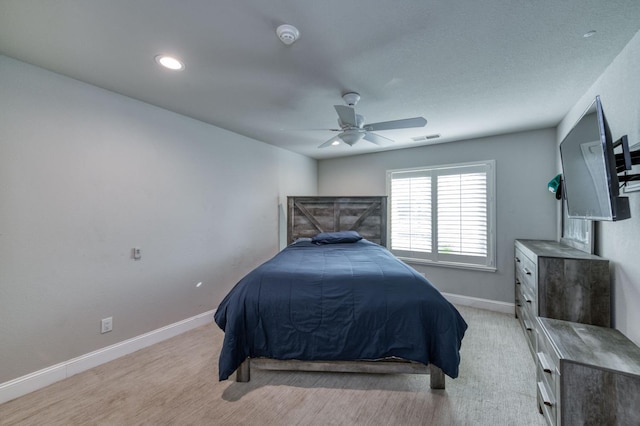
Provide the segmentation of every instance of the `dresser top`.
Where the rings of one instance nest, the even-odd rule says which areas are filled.
[[[552,240],[534,240],[518,239],[514,241],[517,248],[518,247],[522,250],[530,252],[532,255],[542,257],[549,257],[568,258],[594,260],[605,260],[598,256],[590,254]]]
[[[640,377],[640,348],[616,329],[601,327],[585,324],[540,317],[538,320],[542,330],[548,337],[561,359]]]

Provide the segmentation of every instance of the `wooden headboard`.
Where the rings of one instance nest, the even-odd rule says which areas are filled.
[[[349,230],[355,230],[367,240],[385,246],[387,242],[387,196],[328,197],[324,196],[289,196],[288,200],[287,219],[287,243],[289,244],[301,237],[312,237],[320,232],[329,232]]]

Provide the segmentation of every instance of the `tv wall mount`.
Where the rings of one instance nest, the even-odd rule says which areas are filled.
[[[625,186],[627,182],[634,181],[640,181],[640,174],[619,174],[632,169],[632,166],[640,164],[640,148],[630,152],[627,135],[623,135],[619,140],[615,141],[613,145],[614,149],[619,146],[622,146],[622,152],[615,154],[616,170],[619,175],[618,178],[620,182],[624,182]]]

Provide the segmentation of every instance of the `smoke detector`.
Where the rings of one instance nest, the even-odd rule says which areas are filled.
[[[295,27],[288,24],[284,24],[279,26],[276,30],[277,35],[280,40],[286,45],[290,45],[294,43],[298,39],[300,35],[299,30]]]

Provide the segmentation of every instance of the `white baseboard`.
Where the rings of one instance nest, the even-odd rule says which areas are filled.
[[[515,315],[515,305],[512,303],[503,302],[491,300],[458,295],[447,293],[442,293],[445,298],[450,302],[454,304],[488,310],[503,313]]]
[[[32,373],[4,383],[0,384],[0,404],[45,387],[51,384],[136,351],[180,334],[202,325],[213,322],[214,309],[212,310],[132,338],[106,347]]]

